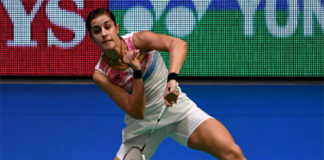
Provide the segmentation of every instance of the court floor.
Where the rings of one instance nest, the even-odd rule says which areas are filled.
[[[1,160],[103,160],[113,159],[121,141],[121,131],[124,126],[123,119],[123,113],[112,101],[107,95],[93,84],[0,84],[1,117],[0,122],[1,150],[0,154]],[[283,85],[279,84],[239,85],[192,85],[181,85],[182,90],[205,111],[220,121],[226,126],[242,149],[248,160],[323,160],[324,142],[324,85]],[[178,144],[171,139],[166,139],[160,146],[152,160],[208,160],[214,158],[204,153],[186,148]]]

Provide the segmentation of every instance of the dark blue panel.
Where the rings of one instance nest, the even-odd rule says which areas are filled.
[[[119,116],[123,115],[122,110],[117,107],[113,102],[108,95],[107,95],[95,85],[54,85],[32,84],[26,85],[16,84],[12,85],[1,85],[2,97],[1,105],[7,107],[2,107],[2,113],[5,114],[65,114],[78,115],[82,114],[97,115],[119,115]]]
[[[319,85],[311,85],[313,86],[301,85],[296,86],[294,85],[244,85],[240,86],[236,85],[223,86],[213,85],[206,86],[192,85],[183,85],[182,90],[202,108],[208,112],[217,115],[242,115],[279,116],[283,116],[287,115],[292,116],[298,116],[302,115],[309,116],[323,116],[323,101],[324,93],[323,86]]]
[[[1,159],[8,160],[63,160],[80,159],[84,160],[103,159],[112,159],[115,155],[121,142],[121,131],[124,126],[123,119],[123,113],[104,92],[94,85],[56,85],[34,84],[23,85],[12,84],[8,85],[0,84],[1,114],[1,134]],[[296,160],[313,159],[319,159],[323,157],[324,141],[323,136],[324,120],[323,116],[324,100],[324,85],[181,85],[182,89],[190,97],[204,110],[220,121],[226,126],[249,160],[283,160],[292,159]],[[209,155],[183,147],[168,138],[161,145],[152,159],[214,159]]]
[[[67,115],[31,115],[6,116],[8,115],[1,116],[1,146],[2,160],[71,160],[78,159],[82,160],[101,159],[112,159],[117,151],[121,142],[121,130],[124,125],[121,116],[109,116]]]
[[[210,5],[208,9],[209,10],[240,10],[240,7],[238,1],[234,0],[213,0]]]
[[[109,8],[113,10],[123,10],[139,5],[147,8],[153,10],[154,8],[150,1],[148,0],[139,0],[135,1],[131,0],[110,0],[109,3]],[[208,10],[240,10],[240,6],[238,1],[236,0],[212,0],[209,5]],[[196,9],[192,1],[190,0],[170,0],[166,8],[166,9],[170,9],[174,7],[181,6],[187,7],[192,9]],[[281,10],[287,10],[289,6],[288,5],[288,0],[277,0],[276,3],[276,9]],[[260,0],[259,3],[258,10],[262,10],[264,9],[266,4],[266,0]],[[298,0],[298,5],[300,10],[304,10],[304,0]],[[320,2],[323,8],[323,6],[324,2],[321,0]],[[208,0],[204,1],[208,4]]]
[[[148,0],[135,0],[137,1],[131,0],[109,0],[109,9],[114,10],[122,10],[130,8],[136,6],[141,6],[145,7],[149,9],[153,9],[153,6],[152,6],[150,1]]]
[[[232,114],[239,115],[323,115],[323,107],[321,106],[323,95],[323,87],[319,85],[304,86],[302,85],[297,86],[291,85],[286,86],[282,85],[259,85],[255,86],[245,85],[240,86],[236,85],[220,86],[214,85],[208,85],[204,86],[198,85],[182,85],[182,90],[197,103],[199,107],[203,108],[210,113],[224,115]],[[1,105],[3,114],[64,114],[120,115],[124,114],[109,97],[95,85],[48,85],[36,84],[22,85],[17,84],[13,85],[1,85],[2,95]],[[202,98],[201,93],[206,93]],[[230,111],[228,107],[232,107]]]

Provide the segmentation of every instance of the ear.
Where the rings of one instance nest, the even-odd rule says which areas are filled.
[[[118,33],[118,36],[120,32],[119,28],[119,24],[116,24],[117,35]]]

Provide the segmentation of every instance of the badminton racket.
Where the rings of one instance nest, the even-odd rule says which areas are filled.
[[[147,143],[148,143],[149,139],[150,138],[152,134],[155,130],[159,122],[168,109],[170,107],[163,106],[163,107],[160,113],[157,121],[155,125],[152,129],[148,137],[147,137],[145,142],[142,148],[141,148],[137,146],[131,147],[125,155],[123,159],[124,160],[145,160],[145,154],[144,156],[143,152],[145,148]]]
[[[148,137],[147,137],[145,142],[142,148],[138,147],[139,146],[134,146],[129,149],[125,155],[123,159],[124,160],[144,160],[146,159],[144,154],[143,153],[144,150],[151,136],[155,130],[157,126],[161,119],[164,115],[168,109],[170,107],[168,107],[165,105],[164,105],[158,117],[157,121],[155,125],[152,129]],[[176,91],[179,92],[180,90],[177,83]],[[170,88],[167,89],[170,91]]]

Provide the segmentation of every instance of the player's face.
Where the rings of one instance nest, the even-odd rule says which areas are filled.
[[[93,41],[97,44],[102,51],[107,51],[115,49],[117,49],[117,42],[119,42],[119,35],[118,37],[119,31],[119,26],[114,24],[114,23],[108,15],[104,14],[102,14],[92,20],[90,24],[91,26],[91,32]]]

